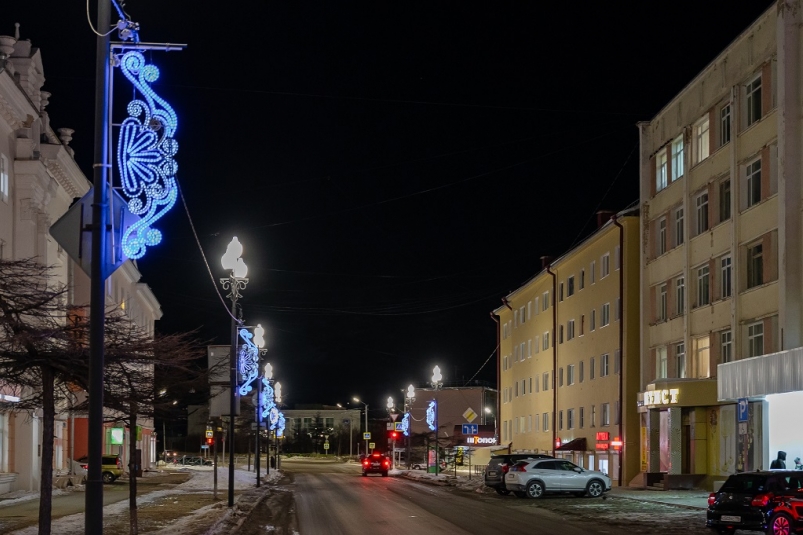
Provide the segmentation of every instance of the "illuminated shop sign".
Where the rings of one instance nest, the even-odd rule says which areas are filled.
[[[643,404],[646,406],[662,405],[677,404],[679,401],[679,389],[675,388],[671,389],[667,389],[650,391],[645,391],[643,394],[644,399]]]
[[[597,432],[596,435],[596,440],[599,441],[605,441],[609,440],[609,432],[605,431],[601,431],[603,432]]]
[[[494,445],[498,443],[495,437],[468,436],[466,439],[466,444],[489,445]]]

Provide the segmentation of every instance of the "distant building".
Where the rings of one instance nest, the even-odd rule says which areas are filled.
[[[639,214],[637,208],[615,214],[606,211],[598,214],[598,230],[556,260],[544,257],[541,271],[519,288],[503,298],[503,305],[494,311],[499,327],[500,439],[514,452],[548,453],[568,459],[581,466],[606,472],[617,484],[627,484],[639,471],[639,422],[634,401],[639,387]]]
[[[442,447],[458,445],[465,445],[468,437],[462,434],[462,424],[475,424],[482,427],[476,436],[483,436],[483,445],[497,444],[496,432],[495,434],[497,393],[496,389],[484,385],[466,386],[454,386],[448,385],[436,390],[430,387],[415,388],[415,400],[411,405],[410,432],[411,436],[433,433],[427,424],[426,412],[430,402],[435,401],[437,405],[438,429],[438,437]],[[473,434],[469,442],[473,444]],[[401,421],[403,414],[396,420]]]
[[[650,122],[641,123],[642,289],[642,391],[637,398],[642,421],[642,467],[648,483],[662,479],[670,486],[700,485],[709,487],[733,472],[767,468],[779,449],[787,452],[788,459],[803,455],[803,432],[795,420],[803,395],[803,237],[801,233],[803,153],[803,77],[800,51],[803,44],[803,7],[800,0],[790,0],[772,5],[659,112]]]
[[[315,453],[339,455],[356,455],[359,449],[364,442],[362,432],[362,410],[356,409],[340,408],[336,406],[320,405],[297,405],[295,409],[282,409],[285,419],[285,433],[286,439],[293,442],[296,447],[298,453]],[[382,443],[384,448],[384,437],[377,437],[382,439]],[[329,444],[328,449],[325,448],[325,443]],[[371,440],[378,440],[375,436]]]

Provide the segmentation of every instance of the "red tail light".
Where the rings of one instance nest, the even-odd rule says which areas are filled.
[[[117,458],[116,463],[118,469],[121,469],[122,467],[122,463],[120,458]]]
[[[383,462],[383,466],[387,467],[389,466],[389,462],[390,461],[386,460],[384,461]]]
[[[525,465],[517,465],[510,468],[510,471],[519,472],[526,472]]]
[[[363,466],[367,466],[369,465],[369,461],[367,460],[363,460]]]
[[[80,465],[82,469],[87,470],[88,468],[88,464],[82,464]]]
[[[502,473],[506,473],[508,472],[510,467],[508,465],[504,464],[502,464],[501,467]]]
[[[708,499],[708,505],[710,506],[714,504],[716,500],[717,493],[710,493]]]
[[[764,494],[759,494],[754,497],[751,503],[751,506],[756,507],[763,507],[767,505],[770,501],[772,497],[772,493],[762,493]]]

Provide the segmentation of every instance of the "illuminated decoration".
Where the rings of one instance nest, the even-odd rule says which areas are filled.
[[[269,429],[272,430],[276,429],[278,425],[280,413],[277,407],[274,405],[270,410],[269,419],[270,425]]]
[[[129,211],[133,214],[139,216],[140,220],[124,230],[122,240],[123,253],[129,258],[138,259],[145,255],[147,247],[159,244],[163,238],[161,232],[151,226],[174,206],[177,196],[176,178],[177,164],[174,159],[178,149],[178,144],[174,137],[177,127],[177,117],[172,107],[149,86],[159,78],[159,70],[156,66],[147,64],[143,54],[134,49],[125,53],[120,60],[120,66],[123,74],[140,94],[142,98],[132,100],[127,107],[128,116],[121,124],[118,138],[117,161],[121,177],[123,195],[127,198]]]
[[[430,401],[428,407],[426,411],[426,422],[430,430],[435,431],[435,422],[436,414],[435,416],[436,406],[436,401]]]
[[[409,413],[405,413],[401,422],[401,430],[405,437],[406,436],[410,436],[410,413],[408,412]]]
[[[275,383],[274,392],[274,397],[275,401],[277,404],[282,402],[282,389],[280,381]]]
[[[277,437],[282,437],[285,429],[285,418],[282,412],[279,412],[278,417],[278,422],[276,428],[276,433]]]
[[[262,384],[262,388],[260,394],[260,421],[264,421],[269,417],[271,410],[275,408],[274,395],[274,390],[269,381],[264,377],[261,378]]]
[[[258,375],[259,348],[252,342],[253,334],[244,328],[239,330],[240,337],[246,344],[239,346],[238,365],[239,372],[243,379],[238,391],[242,397],[252,390],[251,384]]]
[[[433,370],[432,382],[435,383],[441,383],[442,379],[442,375],[439,366],[436,365]]]
[[[415,388],[412,384],[410,385],[409,385],[407,390],[406,397],[411,401],[415,399]]]

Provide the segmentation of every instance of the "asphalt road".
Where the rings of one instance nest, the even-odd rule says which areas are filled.
[[[358,466],[312,461],[295,462],[283,461],[282,469],[289,475],[286,487],[293,490],[299,533],[303,535],[331,534],[366,535],[385,534],[414,535],[461,534],[516,533],[536,532],[546,535],[593,535],[611,533],[610,529],[600,529],[590,522],[572,521],[544,509],[520,507],[511,499],[506,506],[497,499],[456,492],[448,488],[422,484],[400,478],[375,476],[362,477]]]

